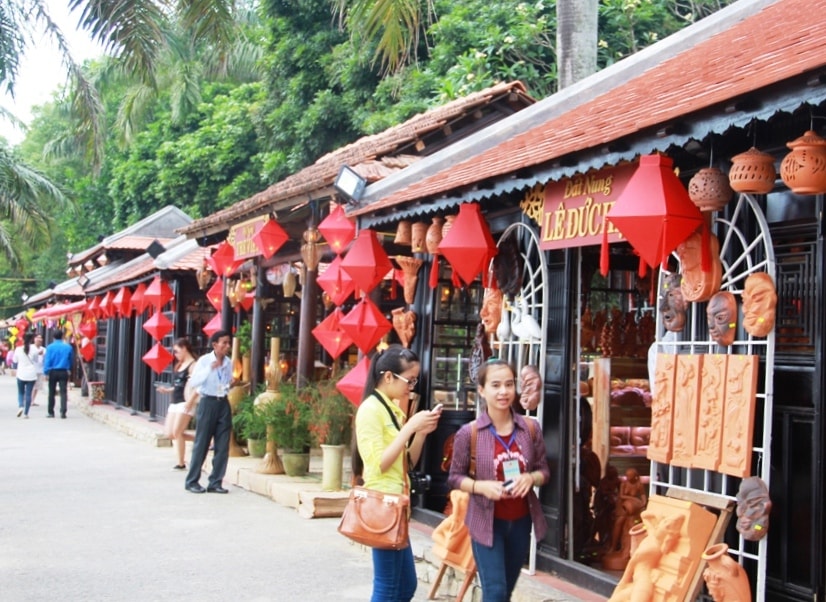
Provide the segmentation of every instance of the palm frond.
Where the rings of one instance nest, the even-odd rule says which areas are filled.
[[[201,74],[201,68],[198,62],[190,62],[178,65],[177,76],[170,89],[172,116],[173,123],[180,123],[186,115],[195,110],[201,100],[200,88]]]
[[[154,88],[139,82],[128,89],[119,108],[116,123],[116,128],[120,135],[121,142],[129,144],[134,140],[134,136],[140,131],[146,117],[147,109],[156,96]]]

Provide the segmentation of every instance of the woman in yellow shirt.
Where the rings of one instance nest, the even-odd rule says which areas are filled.
[[[410,395],[418,381],[420,363],[415,353],[398,345],[392,345],[373,358],[364,394],[364,399],[356,414],[355,427],[357,448],[356,453],[363,464],[362,474],[365,487],[389,493],[403,493],[407,477],[403,453],[408,453],[409,467],[413,467],[419,459],[426,436],[437,427],[441,411],[423,410],[408,418]],[[412,551],[409,545],[401,550],[373,549],[374,580],[371,602],[409,602],[416,592],[417,580]]]

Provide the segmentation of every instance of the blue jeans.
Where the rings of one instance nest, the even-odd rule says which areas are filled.
[[[401,550],[394,550],[372,549],[374,570],[373,589],[371,602],[409,602],[414,596],[418,584],[411,545]]]
[[[32,394],[34,387],[36,381],[24,381],[17,378],[18,392],[18,407],[24,409],[24,414],[28,417],[32,399]]]
[[[472,540],[472,549],[481,584],[483,602],[509,602],[530,547],[531,519],[528,515],[515,521],[494,519],[493,530],[493,545],[489,547]]]

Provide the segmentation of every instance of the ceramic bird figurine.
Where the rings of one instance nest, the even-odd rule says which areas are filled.
[[[504,298],[501,307],[501,317],[499,323],[496,328],[496,336],[498,341],[504,341],[510,338],[511,334],[510,321],[507,314],[509,302]]]
[[[510,305],[509,308],[512,313],[510,328],[514,336],[521,340],[537,340],[541,339],[541,329],[538,323],[528,310],[527,301],[523,298],[517,297],[514,305]]]

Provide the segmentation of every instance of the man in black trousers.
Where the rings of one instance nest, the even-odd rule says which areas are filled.
[[[73,357],[73,347],[63,340],[63,331],[60,327],[53,332],[54,341],[48,345],[45,352],[43,369],[48,381],[48,393],[47,418],[55,418],[55,399],[57,390],[59,389],[60,401],[60,417],[64,420],[67,416],[67,394],[68,382],[71,372]]]
[[[231,361],[228,355],[230,348],[230,333],[220,329],[211,336],[210,341],[213,351],[199,358],[189,379],[189,385],[200,394],[196,417],[197,423],[189,470],[186,478],[185,489],[193,493],[229,493],[222,485],[227,466],[232,423],[231,408],[227,398],[228,391],[235,383],[232,373]],[[214,439],[214,453],[212,463],[212,470],[206,490],[199,482],[202,466],[212,439]]]

